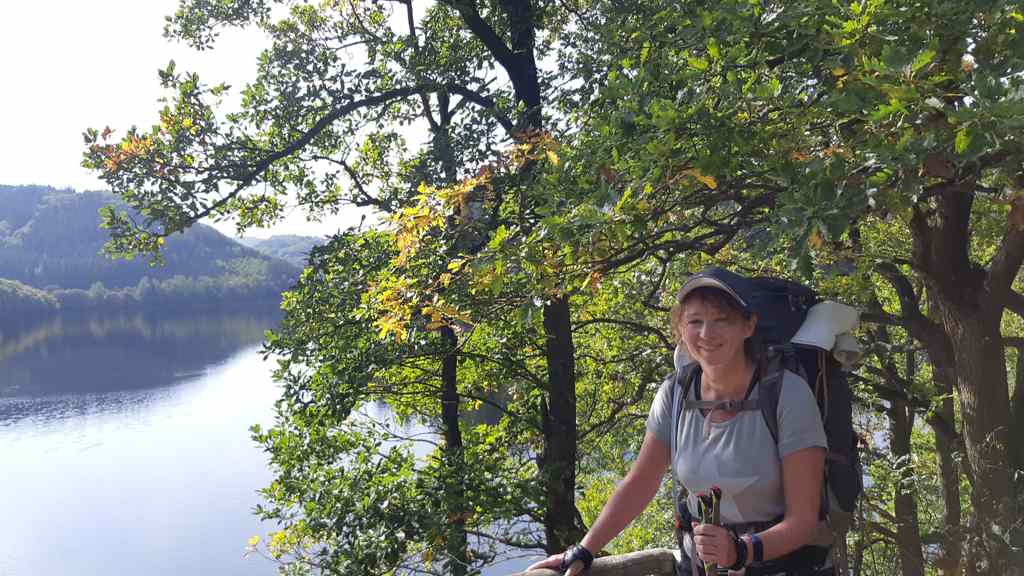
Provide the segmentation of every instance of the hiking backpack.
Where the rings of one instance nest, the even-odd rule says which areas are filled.
[[[777,413],[784,369],[799,375],[808,383],[817,401],[828,443],[821,514],[830,518],[834,531],[844,531],[863,487],[857,436],[853,428],[852,413],[852,393],[842,366],[830,350],[806,344],[796,344],[791,341],[806,320],[810,309],[821,301],[810,287],[782,279],[758,277],[749,279],[749,307],[759,316],[754,338],[760,351],[759,368],[760,372],[758,401],[747,400],[735,403],[737,410],[759,409],[774,441],[778,445],[778,426]],[[677,429],[685,404],[703,404],[685,400],[700,368],[694,361],[677,367],[673,375],[672,398],[673,427],[671,457],[675,461]]]

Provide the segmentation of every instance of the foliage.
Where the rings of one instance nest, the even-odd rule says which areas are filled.
[[[1023,429],[1024,395],[1008,386],[1004,338],[1019,337],[1019,323],[1002,313],[1024,311],[1013,283],[1024,257],[1020,187],[1023,47],[1020,6],[1010,1],[807,2],[440,2],[419,10],[411,2],[345,3],[185,2],[168,24],[168,35],[208,49],[220,26],[258,25],[272,38],[238,111],[222,114],[223,86],[209,86],[170,65],[161,75],[169,99],[151,129],[87,131],[85,159],[136,212],[106,210],[112,253],[159,253],[164,238],[207,217],[238,216],[240,229],[279,219],[289,194],[317,215],[355,204],[380,211],[386,227],[342,233],[314,252],[299,283],[285,298],[286,320],[267,345],[283,358],[278,376],[285,385],[277,425],[255,435],[274,456],[278,474],[262,513],[285,526],[268,550],[292,570],[387,572],[405,567],[462,574],[491,562],[502,547],[549,548],[574,534],[576,519],[562,519],[580,489],[579,511],[588,522],[631,456],[654,385],[669,368],[665,310],[682,276],[709,261],[808,280],[824,293],[864,308],[871,355],[856,375],[867,437],[874,438],[898,406],[924,417],[933,433],[918,427],[909,457],[894,457],[892,445],[876,445],[870,460],[871,485],[851,543],[895,562],[893,547],[929,546],[931,568],[950,558],[960,568],[960,524],[978,526],[961,565],[981,573],[1003,573],[1018,542],[1012,476],[1020,445],[1009,432]],[[399,423],[422,426],[436,446],[414,460],[390,444],[403,434],[383,426],[368,435],[356,413],[385,401]],[[912,470],[922,486],[969,486],[964,523],[957,498],[945,498],[941,531],[934,495],[908,490]],[[923,545],[890,526],[908,494],[918,505],[917,526],[934,535]],[[649,545],[667,538],[650,515],[614,546]],[[954,441],[958,469],[946,470],[942,439]],[[370,495],[358,503],[349,492],[359,482],[370,482]],[[499,415],[492,421],[475,422],[473,413],[487,405]],[[414,141],[407,126],[426,126],[430,137]],[[520,525],[544,524],[546,543]],[[481,535],[472,547],[457,544],[469,532]],[[396,535],[375,545],[363,533]]]

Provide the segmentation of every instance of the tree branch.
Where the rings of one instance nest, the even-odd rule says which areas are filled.
[[[1007,347],[1024,348],[1024,338],[1020,337],[1003,337],[1003,344]]]
[[[498,109],[497,104],[492,98],[482,95],[464,86],[453,84],[447,84],[446,88],[452,93],[462,96],[464,100],[474,103],[482,108],[489,109],[494,117],[505,130],[511,135],[515,128],[515,124],[503,113]]]
[[[896,292],[901,305],[901,325],[910,333],[912,337],[923,343],[931,350],[937,350],[944,349],[944,344],[938,339],[945,339],[945,332],[941,326],[921,313],[919,300],[909,280],[893,262],[880,262],[875,267],[875,272],[887,279]]]
[[[477,8],[476,0],[448,0],[443,2],[456,10],[472,33],[481,41],[502,67],[509,71],[516,67],[516,58],[514,53],[497,34],[493,28],[482,18]]]
[[[860,318],[861,322],[882,325],[898,327],[903,327],[905,324],[905,320],[900,317],[891,315],[883,312],[865,311],[860,314]]]
[[[986,285],[991,296],[998,302],[1006,303],[1010,297],[1011,287],[1024,261],[1024,230],[1010,222],[995,256],[989,264]]]
[[[593,324],[610,324],[622,326],[633,329],[635,332],[651,334],[659,339],[669,351],[674,349],[675,345],[660,329],[638,322],[621,319],[609,318],[592,318],[575,324],[574,329],[577,330]]]
[[[242,174],[226,179],[238,182],[234,189],[216,201],[187,219],[180,228],[164,229],[163,236],[184,230],[202,219],[212,215],[222,208],[249,186],[274,163],[291,155],[302,149],[334,122],[353,111],[382,104],[432,89],[432,84],[393,89],[359,100],[352,101],[331,111],[321,118],[298,138],[282,149],[271,153],[261,160],[252,165],[250,169]]]
[[[264,158],[248,166],[246,170],[240,174],[225,176],[223,179],[238,182],[233,190],[183,221],[180,226],[164,229],[160,235],[165,236],[179,232],[216,213],[235,198],[276,162],[297,153],[337,120],[355,111],[380,105],[403,98],[445,90],[456,91],[462,95],[476,94],[464,87],[440,85],[433,83],[426,83],[417,85],[393,89],[347,103],[328,112],[311,127],[284,148],[271,152]],[[512,125],[496,108],[496,102],[477,93],[475,98],[469,98],[475,103],[483,107],[492,109],[503,126]]]

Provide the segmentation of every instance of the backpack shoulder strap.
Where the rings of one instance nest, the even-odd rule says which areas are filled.
[[[778,445],[779,440],[778,423],[778,408],[785,368],[781,358],[775,357],[767,361],[762,370],[762,374],[759,381],[759,403],[763,418],[775,444]]]
[[[673,384],[671,388],[672,408],[671,414],[672,430],[670,441],[670,463],[674,461],[677,448],[679,422],[689,394],[695,380],[699,377],[701,371],[699,363],[691,362],[676,372],[673,376]]]
[[[673,382],[671,388],[671,415],[670,460],[669,465],[672,484],[673,505],[679,510],[681,490],[675,476],[674,464],[678,446],[678,429],[685,400],[695,380],[700,376],[700,366],[695,362],[691,362],[673,374]]]

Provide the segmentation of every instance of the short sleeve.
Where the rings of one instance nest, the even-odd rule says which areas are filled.
[[[827,441],[819,410],[812,391],[805,381],[794,373],[786,372],[783,379],[783,384],[778,406],[778,426],[779,434],[778,451],[781,458],[808,447],[827,447]]]
[[[646,424],[646,430],[654,435],[667,446],[671,445],[670,441],[672,432],[671,421],[671,387],[674,381],[668,377],[661,385],[655,396],[650,409]]]

